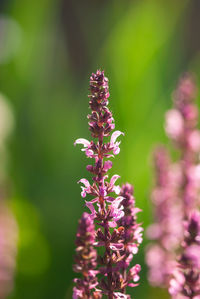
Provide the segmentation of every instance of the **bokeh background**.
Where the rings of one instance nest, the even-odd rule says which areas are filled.
[[[112,174],[121,174],[120,182],[128,181],[134,184],[137,204],[143,211],[140,218],[145,228],[152,220],[152,211],[149,195],[153,180],[151,160],[151,153],[156,144],[168,142],[164,134],[163,121],[165,112],[171,105],[171,94],[181,73],[187,70],[195,72],[199,82],[200,75],[200,0],[103,0],[99,1],[95,0],[0,0],[0,98],[9,109],[10,135],[7,139],[6,151],[0,160],[2,164],[1,186],[17,220],[19,229],[17,264],[14,289],[9,299],[71,299],[74,275],[72,271],[75,235],[78,220],[84,209],[84,203],[80,196],[80,187],[76,182],[81,178],[90,176],[86,171],[87,160],[78,147],[74,148],[73,143],[78,137],[90,138],[87,127],[88,101],[87,94],[90,73],[99,68],[104,69],[110,83],[110,107],[114,114],[117,129],[125,132],[122,142],[120,155],[115,158]],[[135,261],[142,264],[142,269],[140,286],[131,290],[133,298],[169,298],[165,292],[148,286],[144,261],[145,240]]]

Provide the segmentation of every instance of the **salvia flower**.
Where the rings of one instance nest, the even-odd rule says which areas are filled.
[[[97,291],[96,291],[97,281],[96,275],[97,271],[95,269],[97,265],[96,258],[97,260],[97,253],[94,248],[95,236],[95,229],[93,221],[89,214],[85,212],[82,216],[80,220],[76,240],[76,247],[77,245],[76,252],[74,270],[76,272],[82,273],[83,278],[75,279],[76,285],[73,290],[73,299],[80,298],[94,298],[96,292],[96,297],[97,298],[101,298],[101,294]]]
[[[153,193],[153,200],[155,207],[155,223],[149,229],[149,236],[155,240],[154,245],[147,252],[147,260],[151,277],[150,282],[155,285],[164,286],[168,288],[173,299],[183,299],[190,298],[199,299],[200,295],[199,286],[200,286],[199,273],[199,255],[200,251],[199,244],[199,216],[200,174],[199,156],[200,146],[200,132],[197,127],[198,119],[198,108],[195,102],[196,92],[196,88],[193,77],[186,73],[180,80],[177,88],[174,94],[174,107],[166,113],[166,120],[165,129],[167,134],[178,153],[176,161],[172,162],[168,157],[168,163],[162,163],[167,159],[162,159],[157,155],[156,160],[157,165],[161,165],[163,176],[157,168],[157,174],[160,178]],[[156,279],[161,282],[156,284]],[[164,278],[159,280],[160,276]]]
[[[197,178],[198,172],[197,170],[200,147],[200,132],[197,128],[198,116],[198,110],[197,105],[195,102],[196,91],[196,87],[193,79],[191,75],[186,74],[180,79],[177,90],[174,93],[174,108],[168,111],[166,115],[166,124],[165,126],[167,135],[171,138],[175,145],[179,149],[180,155],[180,161],[181,171],[183,175],[182,184],[183,187],[181,196],[183,203],[184,211],[185,215],[190,213],[196,206],[197,202],[199,203],[198,196],[199,188],[196,182],[199,178]]]
[[[130,203],[131,214],[129,220],[126,215],[127,205],[124,204],[124,198],[121,192],[121,188],[116,183],[119,177],[117,174],[109,178],[108,172],[112,167],[112,162],[106,159],[112,158],[120,152],[120,141],[118,141],[119,136],[125,134],[120,131],[113,131],[115,127],[114,120],[112,114],[108,108],[109,89],[108,88],[108,80],[105,76],[103,71],[97,70],[97,72],[92,74],[90,78],[90,86],[89,105],[92,112],[88,115],[89,123],[89,129],[94,140],[90,141],[81,138],[76,140],[75,144],[83,144],[83,150],[88,158],[93,159],[94,163],[87,166],[86,168],[93,176],[91,182],[84,178],[79,181],[82,190],[81,195],[85,200],[85,204],[90,213],[88,217],[91,224],[91,230],[87,234],[93,230],[90,241],[93,235],[92,243],[93,247],[89,250],[97,255],[93,263],[87,264],[87,273],[93,274],[93,276],[87,275],[87,281],[92,287],[86,297],[83,285],[84,278],[75,281],[76,285],[74,289],[74,298],[99,298],[105,294],[109,299],[118,298],[127,299],[131,296],[125,293],[126,286],[134,287],[139,278],[138,274],[141,266],[137,265],[127,270],[133,254],[141,241],[141,228],[135,222],[137,210]],[[84,260],[79,257],[76,260],[75,270],[81,269],[82,276],[86,275],[80,267]],[[81,251],[88,247],[86,244],[82,244]],[[126,229],[128,221],[130,222],[130,230]],[[92,197],[92,199],[88,199],[88,195]],[[79,252],[79,246],[77,243],[77,249]],[[127,269],[126,275],[123,273]]]
[[[161,145],[154,153],[154,159],[156,179],[156,184],[152,194],[152,201],[154,205],[154,211],[155,223],[149,226],[147,233],[148,238],[154,241],[148,246],[146,254],[146,261],[149,268],[148,278],[151,284],[155,286],[166,287],[168,284],[172,268],[174,267],[175,251],[179,245],[182,235],[182,211],[176,188],[179,184],[181,179],[180,168],[176,165],[171,163],[168,151]]]
[[[122,270],[122,274],[124,282],[122,291],[126,292],[125,291],[126,286],[136,286],[139,279],[139,273],[141,269],[140,265],[137,264],[131,268],[127,271],[128,267],[129,267],[134,255],[138,252],[138,248],[142,241],[142,233],[143,229],[140,224],[137,223],[137,213],[141,211],[140,209],[135,207],[135,199],[133,195],[133,186],[128,183],[122,185],[120,194],[123,199],[121,204],[124,208],[124,214],[118,222],[119,226],[123,228],[123,233],[122,235],[124,247],[120,253],[123,259],[118,263],[117,268]],[[127,281],[131,278],[131,282]]]
[[[184,295],[184,298],[200,298],[199,260],[199,256],[198,252],[200,252],[199,241],[199,205],[199,193],[200,189],[199,180],[199,162],[200,140],[200,132],[197,128],[198,116],[198,111],[196,103],[195,103],[196,89],[193,78],[187,74],[180,81],[174,97],[175,108],[180,114],[183,121],[182,128],[182,132],[174,142],[180,151],[181,157],[180,163],[183,175],[179,192],[182,200],[183,212],[184,234],[184,238],[181,244],[179,251],[180,252],[177,258],[177,265],[170,281],[169,291],[173,298],[179,298]]]
[[[169,293],[171,294],[174,299],[181,298],[191,298],[200,299],[200,212],[194,211],[191,215],[189,219],[185,224],[185,233],[184,240],[182,244],[182,252],[178,259],[178,263],[176,268],[174,271],[172,279],[170,281]]]

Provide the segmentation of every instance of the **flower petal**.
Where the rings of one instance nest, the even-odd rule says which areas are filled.
[[[113,134],[111,136],[110,142],[112,146],[114,144],[116,140],[120,135],[124,135],[124,133],[120,131],[117,131],[113,132]]]
[[[77,289],[75,286],[73,289],[73,299],[77,299],[82,297],[83,295],[83,290]]]
[[[82,179],[81,179],[77,182],[80,183],[84,184],[86,188],[90,187],[90,184],[88,180],[84,178]]]
[[[99,195],[103,197],[107,195],[107,194],[105,186],[100,186],[99,189]]]
[[[116,155],[118,155],[120,153],[120,149],[118,145],[113,149],[113,154]]]
[[[109,221],[109,227],[114,228],[118,225],[117,224],[116,221]]]
[[[114,191],[116,195],[119,195],[121,191],[121,187],[118,185],[113,187],[113,191]]]
[[[87,194],[86,189],[87,188],[81,187],[82,189],[81,195],[84,199],[85,198]]]
[[[83,144],[84,147],[88,147],[90,144],[90,143],[87,139],[81,138],[77,139],[74,143],[74,145],[79,144]]]
[[[108,160],[109,161],[105,161],[103,168],[104,171],[108,171],[111,167],[112,169],[112,162]]]
[[[119,196],[112,202],[112,206],[115,206],[113,207],[118,208],[121,202],[123,201],[124,197],[123,196]]]
[[[129,296],[120,292],[114,292],[113,295],[114,293],[114,298],[117,299],[128,299],[129,297]]]
[[[87,148],[85,152],[87,157],[92,158],[94,157],[94,152],[90,149]]]
[[[120,243],[111,243],[109,247],[110,247],[111,250],[123,250],[124,248],[124,244]]]
[[[91,213],[91,217],[94,217],[96,213],[94,206],[92,202],[85,201],[86,206],[89,208],[92,214]]]
[[[109,202],[113,202],[115,199],[115,198],[108,196],[104,198],[106,199],[105,200]]]
[[[179,138],[182,134],[183,133],[184,121],[182,116],[180,112],[176,109],[172,109],[167,111],[165,118],[166,116],[165,132],[166,130],[167,135],[171,138],[175,139]]]
[[[120,176],[118,175],[113,175],[110,181],[110,185],[113,186],[114,186],[115,183],[118,178],[120,178]]]

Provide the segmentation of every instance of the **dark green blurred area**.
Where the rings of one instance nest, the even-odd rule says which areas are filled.
[[[12,206],[18,221],[20,231],[17,267],[14,291],[9,298],[16,299],[50,299],[71,298],[74,274],[72,270],[75,234],[79,217],[84,210],[84,202],[80,195],[80,187],[76,182],[83,177],[91,177],[86,171],[87,160],[78,147],[74,148],[73,141],[80,137],[90,139],[87,127],[88,102],[87,93],[90,73],[99,68],[104,69],[110,83],[110,106],[116,121],[116,128],[126,133],[122,139],[121,152],[113,162],[114,166],[110,174],[117,174],[121,176],[120,183],[128,181],[134,184],[137,204],[143,211],[140,216],[145,228],[151,221],[152,215],[149,194],[152,182],[151,152],[157,143],[167,142],[163,130],[164,113],[171,105],[171,94],[181,73],[188,70],[194,71],[199,79],[200,75],[200,0],[144,0],[132,1],[105,0],[99,1],[93,0],[6,0],[0,2],[1,14],[0,18],[6,19],[9,24],[5,39],[0,38],[0,91],[8,100],[13,108],[15,119],[15,129],[9,141],[8,148],[10,157],[8,171],[11,184]],[[133,298],[168,298],[165,292],[148,287],[144,262],[144,252],[145,240],[139,254],[135,259],[135,263],[142,263],[142,269],[140,286],[131,290]]]

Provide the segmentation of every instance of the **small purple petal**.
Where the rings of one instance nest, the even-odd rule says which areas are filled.
[[[80,187],[82,188],[81,196],[84,198],[85,198],[87,193],[86,193],[85,189],[86,190],[84,187]]]
[[[87,165],[86,168],[89,172],[93,172],[94,168],[92,165]]]
[[[92,213],[91,216],[93,219],[95,217],[96,213],[93,203],[85,201],[86,206],[90,209],[91,213]]]
[[[119,154],[120,150],[119,146],[117,145],[116,145],[113,150],[113,154],[115,155]]]
[[[124,135],[124,133],[120,131],[115,131],[111,136],[110,142],[112,146],[114,144],[116,140],[120,135]]]
[[[85,152],[87,157],[92,158],[94,157],[94,152],[90,149],[86,149],[86,151]]]
[[[119,207],[120,203],[123,201],[124,197],[123,196],[119,196],[113,201],[112,206],[117,207],[115,208]]]
[[[129,252],[133,254],[137,254],[138,252],[138,248],[137,244],[133,243],[132,244],[128,244],[127,248]]]
[[[124,249],[124,245],[120,243],[111,243],[110,245],[110,249],[115,250],[123,250]]]
[[[114,294],[114,298],[117,299],[128,299],[131,297],[128,295],[124,294],[120,292],[115,292]]]
[[[140,279],[139,278],[138,274],[141,270],[141,266],[138,264],[137,264],[129,270],[130,275],[133,277],[133,281],[136,282]]]
[[[110,181],[110,186],[114,186],[115,183],[118,178],[120,178],[120,176],[118,175],[113,175]]]
[[[84,178],[82,179],[81,179],[77,182],[79,183],[83,183],[84,184],[86,188],[90,187],[90,184],[88,180]]]
[[[115,198],[108,196],[109,197],[105,197],[105,200],[109,202],[113,202],[115,199]]]
[[[165,128],[167,135],[171,138],[176,139],[180,137],[183,132],[184,121],[182,116],[180,112],[179,111],[175,109],[170,109],[166,114],[166,123]]]
[[[83,297],[83,290],[80,290],[75,287],[73,289],[73,299],[78,299]]]
[[[117,224],[116,221],[109,221],[109,227],[114,228],[118,225]]]
[[[83,144],[84,147],[88,147],[90,144],[91,143],[87,140],[83,138],[81,138],[77,139],[74,143],[74,145],[79,144]]]
[[[121,191],[121,189],[119,185],[113,187],[113,191],[114,191],[116,195],[119,195]]]
[[[106,171],[107,171],[112,168],[112,162],[108,160],[108,162],[107,160],[104,164],[103,170]]]
[[[102,187],[99,187],[99,195],[103,197],[107,195],[107,193],[104,186],[100,186]]]

